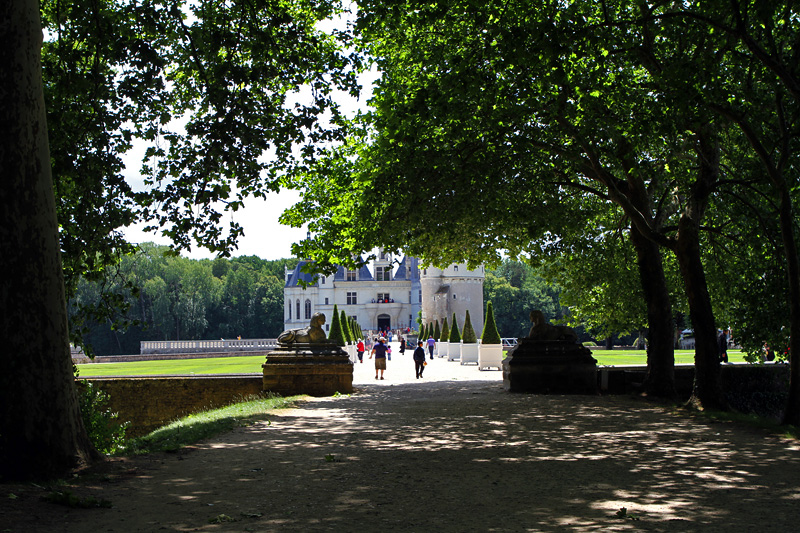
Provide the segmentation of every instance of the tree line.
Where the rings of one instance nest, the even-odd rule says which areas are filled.
[[[725,409],[715,338],[716,328],[731,324],[751,350],[766,341],[791,355],[791,383],[785,422],[800,424],[800,350],[790,348],[800,337],[800,260],[796,246],[800,77],[798,12],[794,2],[596,2],[452,0],[434,3],[359,1],[353,27],[324,32],[316,24],[343,12],[341,2],[293,0],[279,3],[97,0],[55,1],[9,0],[0,11],[0,92],[6,96],[0,108],[4,186],[0,192],[0,252],[9,276],[0,295],[5,320],[0,325],[10,356],[0,359],[0,464],[13,475],[54,474],[96,457],[79,419],[68,348],[67,303],[81,278],[99,280],[132,249],[118,229],[142,220],[172,239],[177,250],[195,244],[226,254],[242,231],[234,221],[225,226],[222,211],[237,211],[245,198],[288,186],[303,189],[303,201],[282,220],[295,225],[308,224],[312,237],[292,251],[325,268],[342,265],[377,246],[399,249],[433,264],[500,262],[500,250],[563,273],[564,300],[586,305],[583,315],[647,325],[649,339],[646,391],[653,396],[674,397],[673,317],[685,307],[697,341],[693,405]],[[381,73],[367,113],[348,121],[334,101],[335,90],[358,95],[357,73],[372,61]],[[141,162],[144,190],[136,192],[124,178],[122,157],[137,139],[148,145]],[[174,332],[199,329],[201,321],[181,321]],[[295,103],[294,92],[308,87],[310,100]],[[187,314],[199,301],[183,299]]]
[[[98,280],[81,279],[69,304],[70,317],[84,345],[95,355],[139,354],[139,342],[145,340],[186,340],[228,338],[275,338],[283,329],[283,303],[284,267],[294,269],[297,259],[265,260],[255,256],[195,260],[171,254],[169,247],[143,243],[135,254],[125,256],[111,273]],[[115,308],[106,313],[96,311],[107,306]]]
[[[766,340],[793,360],[785,421],[800,424],[800,355],[790,344],[800,337],[800,262],[796,245],[800,86],[798,13],[793,2],[543,2],[454,0],[423,5],[412,1],[392,4],[363,0],[356,25],[361,43],[374,59],[381,74],[373,92],[372,111],[361,116],[345,144],[328,147],[327,156],[293,176],[304,197],[283,219],[294,224],[308,223],[312,235],[293,252],[335,263],[378,245],[400,248],[433,264],[498,262],[503,252],[545,267],[554,279],[560,279],[575,319],[589,318],[610,328],[646,327],[649,343],[645,389],[652,396],[675,398],[674,341],[676,317],[685,312],[696,339],[695,378],[690,405],[727,410],[718,357],[717,330],[731,325],[747,350],[758,351]]]
[[[118,266],[99,279],[80,278],[74,296],[67,302],[71,327],[76,330],[82,346],[93,355],[139,354],[140,341],[148,340],[190,340],[228,338],[275,338],[284,328],[284,268],[294,269],[298,259],[265,260],[255,256],[195,260],[175,255],[168,247],[143,242],[135,253],[123,257]],[[549,320],[563,320],[566,310],[559,305],[559,290],[551,286],[528,264],[507,259],[495,269],[487,269],[484,287],[484,300],[493,302],[498,329],[504,336],[521,337],[530,329],[529,311],[540,308]]]

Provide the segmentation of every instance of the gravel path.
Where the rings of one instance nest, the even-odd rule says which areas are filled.
[[[350,396],[310,399],[295,409],[278,412],[269,422],[243,428],[178,453],[135,458],[109,465],[106,474],[74,488],[78,493],[110,499],[112,509],[73,509],[35,502],[36,489],[16,488],[18,499],[0,502],[1,530],[86,532],[213,531],[313,532],[320,531],[513,531],[796,531],[800,522],[800,444],[727,423],[711,423],[628,397],[544,396],[505,393],[499,371],[480,371],[441,359],[429,363],[424,380],[415,380],[410,353],[390,360],[385,381],[375,381],[371,360],[355,366],[356,393]]]

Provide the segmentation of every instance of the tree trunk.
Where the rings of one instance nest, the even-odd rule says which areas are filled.
[[[700,253],[698,229],[693,222],[682,217],[679,227],[679,234],[676,253],[685,287],[695,339],[695,377],[691,403],[700,408],[727,409],[721,384],[715,320],[708,290]]]
[[[784,179],[780,184],[779,191],[779,216],[788,278],[789,290],[790,326],[790,356],[790,385],[786,408],[783,419],[784,423],[800,426],[800,356],[794,348],[796,339],[800,339],[800,265],[794,232],[794,219],[790,193]]]
[[[666,398],[675,398],[677,394],[675,389],[673,328],[671,302],[665,276],[660,246],[642,235],[634,225],[631,229],[631,239],[637,254],[639,272],[646,303],[649,329],[647,349],[647,373],[644,384],[644,390],[649,395]]]
[[[68,340],[67,316],[57,228],[42,86],[40,56],[42,36],[38,2],[34,0],[7,0],[0,3],[0,169],[2,180],[0,191],[0,256],[3,260],[4,279],[0,289],[0,333],[4,346],[0,364],[0,474],[5,478],[29,478],[60,475],[81,462],[97,456],[89,441],[80,417]]]

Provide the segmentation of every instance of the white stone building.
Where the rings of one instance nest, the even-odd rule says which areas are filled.
[[[462,329],[465,312],[468,308],[476,334],[480,336],[483,323],[483,285],[484,271],[482,266],[472,272],[463,264],[454,264],[443,270],[432,268],[420,269],[417,258],[407,257],[395,261],[390,254],[379,251],[377,259],[370,265],[357,270],[348,270],[341,267],[333,275],[314,278],[301,270],[309,261],[300,261],[294,270],[286,270],[284,293],[285,300],[284,317],[285,329],[306,327],[313,313],[322,312],[327,316],[326,331],[329,331],[334,304],[348,316],[353,317],[363,330],[417,328],[417,315],[422,310],[423,321],[442,320],[446,315],[451,322],[453,311],[457,316]],[[301,280],[309,282],[305,288],[300,284]]]

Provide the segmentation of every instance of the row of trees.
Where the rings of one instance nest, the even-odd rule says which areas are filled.
[[[314,237],[294,251],[324,267],[342,264],[377,246],[400,248],[431,263],[499,261],[499,248],[575,272],[604,249],[617,251],[594,275],[578,276],[591,300],[608,304],[631,297],[649,328],[647,391],[667,397],[674,393],[672,337],[676,292],[686,303],[697,340],[695,402],[724,408],[714,334],[724,307],[743,342],[781,344],[800,338],[800,260],[796,251],[797,161],[800,80],[798,13],[794,2],[596,2],[451,0],[437,3],[360,1],[355,32],[321,33],[315,24],[339,12],[339,2],[290,0],[282,3],[95,0],[41,3],[30,0],[10,0],[0,6],[0,128],[4,185],[0,192],[0,253],[10,274],[0,294],[3,316],[0,333],[8,347],[0,371],[0,466],[16,475],[59,472],[94,455],[79,418],[69,356],[65,288],[74,289],[80,276],[98,275],[128,250],[117,229],[138,219],[151,222],[184,247],[193,239],[209,248],[229,252],[241,228],[221,229],[220,205],[235,212],[244,197],[279,188],[290,179],[305,192],[303,202],[284,220],[299,225],[309,221]],[[331,100],[336,88],[355,94],[363,52],[375,57],[382,75],[371,102],[373,111],[348,125]],[[143,168],[149,190],[136,194],[123,179],[121,157],[137,138],[148,142]],[[787,422],[800,423],[800,366],[794,349]],[[292,105],[291,92],[309,86],[310,101]],[[44,54],[40,54],[42,27],[48,29]]]
[[[169,248],[146,243],[134,254],[123,257],[119,265],[103,278],[96,280],[82,278],[70,303],[70,319],[74,327],[82,326],[82,342],[97,355],[138,353],[140,340],[162,340],[276,337],[283,329],[283,301],[284,267],[294,268],[297,259],[269,261],[253,256],[207,260],[194,260],[169,254]],[[115,317],[109,316],[114,308],[119,314]],[[97,313],[97,309],[106,309],[110,312]]]
[[[360,131],[295,180],[306,195],[283,220],[297,224],[308,221],[313,235],[294,251],[324,262],[339,263],[377,245],[400,248],[433,264],[499,262],[500,250],[549,264],[552,277],[560,276],[569,303],[587,302],[582,314],[630,324],[647,324],[649,343],[646,389],[651,395],[674,397],[674,318],[677,310],[686,307],[696,338],[695,381],[691,404],[725,409],[716,342],[717,327],[732,325],[745,346],[758,350],[765,339],[777,344],[800,338],[800,271],[795,241],[800,95],[800,20],[793,2],[596,2],[451,0],[432,4],[362,0],[357,28],[362,46],[373,55],[382,74]],[[800,361],[792,360],[792,382],[785,421],[800,423]]]
[[[446,316],[441,322],[441,329],[439,320],[423,325],[418,338],[423,339],[432,338],[440,342],[445,342],[458,343],[463,341],[465,343],[476,343],[478,338],[472,324],[469,309],[465,314],[463,325],[463,335],[459,328],[456,314],[453,313],[451,327]],[[480,337],[483,344],[501,344],[501,337],[496,322],[492,302],[488,301],[486,307],[484,327]]]

